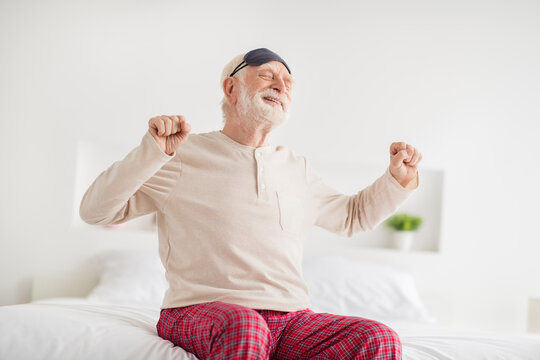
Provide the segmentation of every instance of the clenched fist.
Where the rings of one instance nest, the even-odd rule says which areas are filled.
[[[149,129],[154,139],[164,153],[165,152],[168,156],[172,155],[181,144],[187,141],[191,127],[185,120],[184,116],[176,115],[178,116],[170,116],[163,115],[154,117],[149,120]]]
[[[390,163],[389,170],[393,177],[404,187],[410,188],[409,183],[417,178],[418,165],[423,157],[420,152],[412,146],[403,142],[393,142],[390,147]]]

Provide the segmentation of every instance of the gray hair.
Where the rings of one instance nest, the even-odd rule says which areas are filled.
[[[225,66],[222,71],[221,75],[220,84],[222,88],[225,79],[229,77],[229,76],[240,63],[244,61],[245,52],[236,56],[228,63]],[[223,126],[225,123],[228,115],[230,111],[230,104],[224,95],[221,101],[222,117]],[[234,76],[242,82],[245,80],[245,71],[238,71]]]

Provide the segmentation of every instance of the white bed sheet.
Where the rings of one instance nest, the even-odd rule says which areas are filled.
[[[19,360],[65,360],[128,359],[132,360],[145,359],[159,359],[198,360],[195,356],[167,341],[158,337],[155,326],[159,317],[159,309],[152,308],[93,303],[83,298],[56,298],[31,303],[0,307],[0,359]]]
[[[480,359],[491,360],[540,360],[540,336],[529,334],[506,334],[486,330],[453,328],[436,324],[431,324],[407,322],[398,322],[389,320],[383,322],[395,330],[400,336],[403,346],[403,359],[414,360]]]
[[[159,317],[159,308],[102,304],[90,301],[84,298],[55,298],[24,304],[0,307],[0,359],[20,360],[35,359],[70,359],[91,360],[100,359],[156,359],[197,360],[195,356],[161,338],[157,335],[155,326]],[[403,346],[403,360],[460,359],[473,359],[536,360],[540,359],[540,338],[532,336],[504,336],[492,333],[450,329],[434,325],[390,321],[386,323],[399,333]]]

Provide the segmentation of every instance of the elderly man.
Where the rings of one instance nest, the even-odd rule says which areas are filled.
[[[159,252],[170,287],[165,295],[157,328],[159,336],[204,359],[401,359],[401,345],[398,335],[386,325],[370,319],[312,312],[308,298],[308,290],[301,274],[303,242],[310,227],[315,225],[345,236],[372,229],[395,211],[410,195],[418,185],[418,165],[422,156],[415,148],[402,142],[390,145],[390,164],[385,173],[371,185],[354,195],[343,195],[324,183],[305,158],[284,147],[270,145],[271,132],[287,121],[293,81],[289,67],[283,59],[269,49],[261,48],[236,57],[224,68],[222,76],[224,125],[223,130],[189,135],[191,128],[183,116],[157,116],[149,119],[149,128],[140,145],[101,174],[86,192],[81,204],[80,215],[87,222],[93,224],[118,224],[142,215],[157,212]]]

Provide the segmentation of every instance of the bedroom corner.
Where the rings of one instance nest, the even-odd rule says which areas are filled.
[[[343,1],[334,4],[277,1],[279,26],[271,27],[257,15],[267,11],[266,5],[246,1],[212,2],[212,11],[202,4],[164,0],[159,2],[99,1],[84,3],[61,0],[39,2],[9,0],[0,2],[0,90],[1,146],[0,308],[28,305],[41,312],[39,301],[60,297],[79,310],[85,307],[68,299],[90,296],[104,302],[114,289],[114,275],[127,282],[124,289],[144,304],[133,320],[148,331],[157,314],[156,296],[166,291],[155,215],[150,214],[117,226],[86,225],[77,212],[83,195],[95,177],[140,145],[151,117],[161,114],[186,114],[194,135],[218,130],[222,127],[220,70],[233,55],[262,46],[284,53],[296,83],[288,123],[274,134],[271,144],[283,146],[306,158],[327,183],[338,192],[352,196],[383,175],[389,164],[389,144],[400,140],[414,145],[423,155],[419,170],[419,189],[395,211],[422,217],[422,223],[409,250],[394,249],[383,222],[372,230],[346,237],[313,225],[302,244],[305,276],[318,309],[357,315],[363,313],[403,326],[409,359],[425,359],[413,351],[416,337],[450,328],[500,335],[501,343],[518,336],[532,341],[527,351],[539,351],[540,239],[537,228],[540,198],[538,158],[540,79],[540,4],[533,1],[487,3],[475,0],[466,2],[387,1],[383,3]],[[140,271],[141,283],[155,285],[149,295],[128,280],[129,273]],[[44,319],[62,313],[60,302]],[[107,316],[115,317],[113,307],[105,309]],[[333,290],[341,300],[328,297]]]

